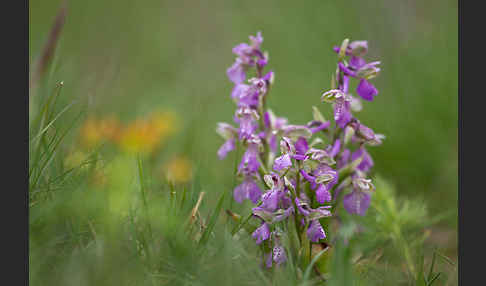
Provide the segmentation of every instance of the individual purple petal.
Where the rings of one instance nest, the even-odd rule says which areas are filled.
[[[249,90],[250,86],[245,84],[236,84],[233,89],[231,95],[232,98],[236,100],[240,100],[244,95]]]
[[[264,256],[265,264],[267,268],[271,268],[272,267],[273,257],[273,251],[269,251],[271,252],[264,254]]]
[[[275,159],[273,168],[275,171],[279,171],[283,169],[285,169],[291,166],[292,166],[291,157],[290,159],[290,154],[285,154]]]
[[[235,187],[235,188],[233,192],[234,199],[239,203],[242,203],[245,198],[246,198],[247,194],[244,186],[243,183]]]
[[[311,132],[314,134],[327,128],[331,125],[331,122],[329,121],[325,121],[327,122],[323,122],[319,125],[317,127],[311,128]]]
[[[268,73],[263,76],[263,79],[266,81],[271,83],[273,81],[274,73],[273,71],[269,71]]]
[[[220,160],[224,159],[227,155],[227,153],[235,149],[235,139],[231,138],[232,139],[228,139],[218,150],[217,153]]]
[[[372,101],[374,96],[376,96],[378,94],[378,90],[368,81],[365,79],[361,79],[356,89],[357,94],[363,98],[363,99],[368,101]]]
[[[249,181],[247,186],[248,190],[248,199],[254,203],[255,204],[259,201],[262,195],[262,191],[258,185],[252,180],[250,182]]]
[[[285,262],[287,259],[285,252],[285,250],[282,246],[278,245],[279,246],[275,246],[273,250],[273,261],[277,263],[277,265],[279,265]]]
[[[298,210],[302,215],[307,216],[310,214],[310,211],[306,210],[306,208],[304,208],[304,204],[298,199],[300,198],[295,198],[295,202]]]
[[[252,44],[252,48],[255,49],[260,49],[260,47],[263,41],[262,33],[261,32],[257,32],[256,36],[254,36],[250,35],[249,38]]]
[[[331,195],[329,191],[326,186],[327,185],[321,184],[320,183],[318,187],[316,190],[316,199],[318,203],[323,204],[327,201],[331,201]]]
[[[269,145],[270,149],[273,153],[277,152],[278,145],[277,142],[277,136],[274,134],[272,134],[269,141]]]
[[[361,162],[357,167],[360,171],[367,172],[374,164],[374,163],[370,155],[366,150],[364,147],[362,147],[358,149],[351,155],[351,161],[353,161],[361,157],[363,158]]]
[[[260,140],[264,140],[266,135],[264,131],[262,131],[258,133],[258,138],[259,136]]]
[[[307,140],[303,137],[299,137],[294,145],[295,146],[296,154],[301,155],[305,155],[309,148],[308,145]]]
[[[261,58],[257,60],[257,64],[259,68],[264,68],[268,63],[268,59],[266,58]]]
[[[305,160],[307,157],[306,155],[301,155],[295,154],[297,155],[292,155],[291,157],[296,160],[301,161]]]
[[[259,102],[259,91],[255,90],[255,88],[250,87],[249,89],[244,92],[240,94],[240,98],[238,104],[239,107],[246,107],[255,108],[258,106]]]
[[[253,117],[249,114],[245,114],[240,118],[239,139],[241,140],[246,138],[246,139],[250,138],[253,133],[254,133],[258,126],[257,123]]]
[[[262,192],[259,186],[255,183],[251,177],[246,177],[242,183],[234,189],[234,198],[238,203],[242,203],[244,199],[248,199],[254,203],[255,204],[257,203],[261,196]]]
[[[319,242],[320,239],[324,239],[326,236],[323,228],[318,220],[312,220],[306,233],[309,240],[315,243]]]
[[[331,152],[328,152],[331,157],[335,157],[339,152],[341,147],[341,144],[340,139],[336,139],[330,151]]]
[[[349,78],[350,80],[349,76],[345,75],[343,75],[343,77],[342,84],[339,84],[339,89],[341,89],[344,94],[348,94],[349,88]]]
[[[240,57],[242,57],[250,53],[252,48],[251,46],[246,43],[241,43],[237,45],[232,49],[232,52]]]
[[[276,190],[271,190],[267,192],[261,197],[262,203],[260,207],[261,208],[270,211],[274,211],[277,209],[278,205],[278,191]]]
[[[238,84],[242,83],[245,79],[246,78],[246,74],[241,62],[238,58],[233,65],[229,68],[227,70],[227,75],[228,77],[233,83]]]
[[[339,169],[343,167],[348,163],[351,153],[349,149],[344,149],[339,158],[337,161],[337,168]]]
[[[260,163],[258,160],[259,153],[257,144],[249,144],[249,145],[246,151],[243,156],[242,160],[239,165],[238,172],[240,173],[244,173],[248,174],[255,173],[257,172],[259,167],[260,167]]]
[[[336,122],[340,128],[344,128],[349,121],[350,121],[352,117],[350,111],[350,102],[343,99],[340,99],[335,102],[334,107],[334,118]]]
[[[317,212],[321,214],[323,217],[327,217],[331,216],[331,211],[328,209],[332,207],[330,206],[321,206],[319,207],[318,208],[313,210],[313,212]]]
[[[263,224],[252,233],[252,236],[255,240],[256,238],[256,244],[260,244],[264,241],[268,239],[270,236],[270,232],[268,224],[264,222]]]
[[[338,179],[338,172],[329,166],[325,164],[319,164],[314,172],[315,177],[317,178],[324,175],[331,176],[332,178],[331,180],[326,183],[326,188],[329,190],[337,183]]]
[[[340,70],[343,71],[344,74],[352,77],[356,77],[356,73],[357,72],[353,71],[347,67],[341,62],[339,62],[338,65]]]
[[[367,193],[354,190],[352,192],[348,194],[343,197],[343,205],[346,210],[351,214],[357,214],[361,216],[364,216],[370,204],[371,195]]]
[[[360,140],[370,141],[375,139],[375,134],[373,130],[365,125],[358,122],[353,122],[351,125],[351,126],[355,131],[355,135],[358,137],[355,139],[362,139]]]
[[[350,67],[351,67],[356,70],[357,70],[366,65],[366,61],[362,58],[360,57],[352,56],[349,63]]]
[[[310,175],[302,169],[301,168],[300,172],[306,181],[307,180],[311,185],[311,189],[315,189],[316,184],[315,181],[315,177],[311,175]]]
[[[267,111],[266,111],[263,116],[263,119],[264,125],[266,129],[270,129],[271,127],[271,116],[269,112]]]

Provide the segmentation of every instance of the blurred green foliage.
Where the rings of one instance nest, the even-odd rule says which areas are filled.
[[[398,197],[412,199],[402,210],[390,207],[381,227],[371,240],[387,245],[388,233],[395,231],[385,228],[398,220],[405,233],[409,233],[407,214],[417,215],[408,222],[414,222],[428,213],[431,223],[438,223],[455,234],[457,225],[458,158],[457,147],[458,41],[457,1],[253,1],[139,1],[69,1],[66,21],[50,68],[30,101],[31,142],[30,161],[33,176],[29,177],[31,195],[36,196],[31,204],[30,221],[31,284],[35,285],[61,281],[68,285],[151,284],[147,277],[173,285],[243,284],[260,285],[265,278],[254,255],[252,238],[237,242],[230,238],[225,223],[217,223],[207,247],[209,254],[199,257],[188,238],[169,239],[166,245],[148,241],[149,247],[156,255],[162,253],[167,261],[152,261],[150,276],[146,275],[145,257],[129,238],[138,235],[141,242],[148,229],[130,230],[136,223],[118,223],[113,210],[118,209],[126,217],[135,202],[135,211],[140,211],[137,160],[133,156],[118,158],[108,145],[90,150],[81,166],[70,170],[62,163],[77,142],[78,128],[86,117],[114,114],[125,123],[159,108],[174,111],[182,119],[178,132],[146,166],[151,190],[160,190],[159,199],[152,193],[152,231],[173,235],[192,209],[201,191],[206,193],[201,209],[204,219],[208,221],[221,194],[234,188],[235,151],[224,161],[217,160],[216,151],[222,141],[214,132],[217,122],[231,120],[235,107],[229,96],[232,86],[224,73],[234,59],[230,49],[261,29],[264,38],[263,49],[270,53],[270,67],[276,73],[268,104],[278,116],[287,116],[291,122],[305,123],[312,119],[312,104],[327,109],[320,102],[321,93],[330,88],[330,76],[335,68],[336,56],[331,48],[346,38],[369,41],[369,59],[382,61],[382,73],[374,81],[380,93],[372,103],[366,102],[359,118],[377,132],[387,135],[384,145],[370,150],[375,162],[375,173],[393,182]],[[170,158],[172,154],[181,154],[194,161],[194,181],[188,187],[189,198],[180,216],[169,215],[167,195],[170,191],[164,179],[156,173],[157,168]],[[29,62],[36,63],[61,2],[57,0],[30,1]],[[93,186],[88,179],[95,168],[94,162],[106,168],[106,172],[119,175],[108,187]],[[56,93],[60,80],[65,83],[44,123],[35,121],[36,116],[49,98]],[[368,270],[368,274],[375,272],[385,285],[395,281],[385,263],[382,268]],[[39,131],[68,105],[71,106],[38,138]],[[249,205],[231,204],[236,212],[246,215]],[[276,274],[274,282],[283,281],[292,284],[294,278]],[[402,233],[394,234],[395,244],[407,238]],[[403,253],[386,255],[400,262]],[[454,241],[448,247],[451,255],[456,255]],[[209,272],[208,267],[222,267],[219,273]],[[228,195],[222,208],[229,208],[231,199]],[[388,247],[383,251],[402,250],[403,242],[398,248]],[[412,224],[414,229],[430,227]],[[218,218],[218,222],[226,220],[223,213]],[[368,219],[377,219],[373,211]],[[246,277],[256,280],[243,283]],[[248,260],[234,260],[241,256]]]

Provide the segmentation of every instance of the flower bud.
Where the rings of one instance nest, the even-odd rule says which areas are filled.
[[[341,90],[337,89],[333,89],[323,93],[321,97],[321,100],[328,103],[332,103],[337,100],[337,99],[345,96],[344,92]]]
[[[362,56],[367,53],[368,49],[368,42],[366,41],[352,41],[348,46],[352,55],[357,56]]]

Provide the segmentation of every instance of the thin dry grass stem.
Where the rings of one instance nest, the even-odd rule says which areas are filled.
[[[97,235],[95,230],[90,220],[88,220],[88,224],[92,235],[93,235],[93,238],[96,242],[96,237]]]
[[[205,192],[201,192],[199,195],[198,200],[194,208],[192,209],[189,224],[192,224],[194,221],[198,212],[199,207],[205,194]]]
[[[62,3],[48,36],[47,40],[43,48],[40,56],[35,64],[29,85],[29,89],[33,89],[38,81],[45,73],[47,69],[49,63],[52,58],[63,27],[65,22],[67,11],[67,0],[64,0]]]

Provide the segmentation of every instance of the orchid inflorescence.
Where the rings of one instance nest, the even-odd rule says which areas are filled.
[[[233,48],[233,52],[237,57],[234,63],[227,71],[228,78],[235,84],[231,96],[237,105],[234,120],[238,127],[225,123],[218,123],[217,131],[226,141],[218,150],[218,155],[221,160],[240,143],[245,150],[237,170],[237,175],[241,178],[241,182],[233,191],[234,199],[241,204],[246,198],[256,205],[252,210],[252,216],[260,220],[260,226],[251,234],[258,245],[263,245],[265,264],[269,267],[285,262],[288,254],[281,243],[282,232],[291,231],[285,227],[289,224],[280,224],[285,220],[294,223],[299,238],[304,237],[310,243],[318,243],[327,237],[320,221],[332,216],[336,206],[342,201],[345,210],[351,214],[364,216],[369,205],[374,186],[367,175],[374,163],[367,150],[368,146],[380,145],[384,137],[361,123],[352,113],[360,111],[362,107],[359,97],[367,101],[372,101],[378,92],[370,81],[380,72],[379,62],[367,62],[362,58],[368,51],[367,41],[354,41],[344,40],[341,46],[335,46],[334,50],[338,55],[337,71],[332,78],[331,89],[322,94],[321,101],[332,104],[334,116],[334,123],[325,119],[317,107],[313,107],[313,120],[304,125],[291,125],[286,118],[276,116],[271,110],[266,108],[266,100],[274,79],[273,71],[263,72],[268,63],[268,54],[261,51],[262,37],[260,31],[255,37],[250,36],[250,44],[242,43]],[[351,78],[357,79],[356,97],[350,94],[349,83]],[[261,186],[265,186],[269,189],[263,193]],[[247,79],[249,73],[254,73],[254,77]]]

